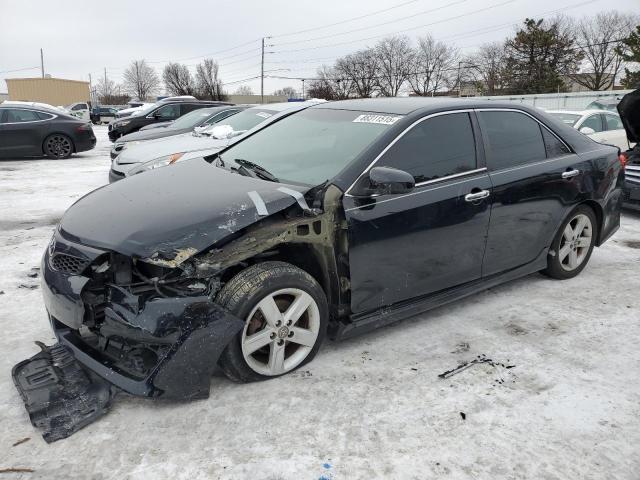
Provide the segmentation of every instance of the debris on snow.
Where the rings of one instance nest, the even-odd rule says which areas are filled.
[[[456,367],[450,370],[444,372],[438,375],[439,378],[445,379],[450,377],[462,371],[475,365],[480,364],[486,363],[494,367],[500,366],[507,369],[515,368],[515,365],[505,365],[504,363],[494,362],[492,359],[488,358],[483,354],[481,354],[474,359],[470,361],[462,363]]]

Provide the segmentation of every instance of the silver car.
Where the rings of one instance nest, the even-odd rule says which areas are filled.
[[[249,108],[230,117],[212,126],[189,133],[142,142],[138,144],[127,145],[112,162],[109,177],[110,183],[129,176],[189,159],[209,155],[250,134],[267,126],[278,118],[306,108],[322,101],[320,100],[268,104]]]

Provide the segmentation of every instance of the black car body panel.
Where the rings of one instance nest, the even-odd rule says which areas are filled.
[[[323,288],[329,304],[331,337],[342,338],[404,318],[494,285],[543,269],[555,234],[572,209],[584,203],[594,209],[598,222],[598,246],[619,228],[624,174],[615,148],[595,142],[538,111],[519,105],[457,100],[373,99],[321,104],[309,109],[334,109],[399,116],[384,131],[333,178],[316,186],[294,186],[232,173],[222,166],[225,149],[217,156],[186,161],[98,189],[75,203],[66,213],[43,260],[43,289],[46,308],[59,341],[73,351],[77,361],[118,387],[136,395],[193,398],[206,395],[210,370],[227,343],[244,323],[214,303],[221,285],[242,269],[265,258],[287,261],[312,274]],[[476,159],[470,170],[421,181],[404,193],[367,193],[370,170],[377,166],[391,146],[423,121],[452,114],[467,115]],[[525,116],[540,139],[543,152],[522,165],[497,169],[484,112],[511,111]],[[468,199],[470,193],[481,191],[490,195]]]
[[[44,140],[52,134],[63,134],[70,138],[73,144],[73,151],[77,153],[93,149],[97,141],[94,133],[89,123],[56,110],[51,110],[39,107],[26,106],[10,104],[2,104],[0,108],[0,157],[20,157],[43,156]],[[34,117],[27,121],[16,121],[11,118],[15,116],[14,112],[23,112],[20,114]]]
[[[114,141],[120,137],[137,131],[143,127],[158,122],[165,122],[174,120],[185,114],[197,109],[217,106],[234,105],[228,102],[187,100],[178,100],[160,101],[142,115],[130,115],[124,118],[119,118],[109,124],[108,135],[110,140]]]

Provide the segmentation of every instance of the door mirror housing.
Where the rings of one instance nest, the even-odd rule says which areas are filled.
[[[586,135],[590,135],[596,133],[595,130],[589,127],[582,127],[578,130],[582,133]]]
[[[372,168],[369,172],[369,189],[371,194],[401,194],[409,192],[415,187],[415,179],[411,174],[405,171],[390,167],[380,166]]]

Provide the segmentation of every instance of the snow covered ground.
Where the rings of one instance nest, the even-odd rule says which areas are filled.
[[[327,342],[313,363],[289,376],[261,383],[237,385],[220,376],[213,379],[210,399],[188,403],[171,403],[118,396],[109,414],[68,439],[47,445],[31,425],[9,373],[13,365],[38,351],[33,341],[54,342],[47,323],[35,269],[55,227],[66,208],[83,194],[106,183],[109,164],[106,127],[96,127],[99,142],[95,150],[64,160],[0,161],[0,468],[29,468],[35,472],[6,474],[2,478],[133,479],[375,479],[379,478],[570,479],[638,479],[640,459],[640,215],[624,214],[621,229],[604,247],[596,250],[587,269],[576,279],[559,283],[536,274],[378,331],[341,343]],[[438,374],[483,354],[514,369],[478,364],[448,379],[438,379]],[[31,440],[11,446],[27,436]]]

